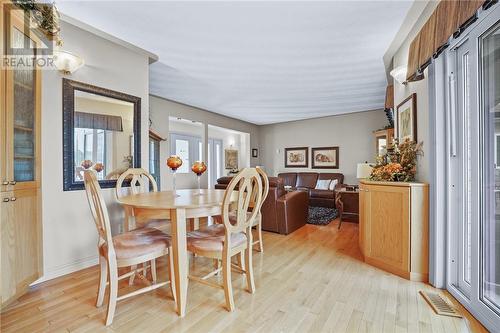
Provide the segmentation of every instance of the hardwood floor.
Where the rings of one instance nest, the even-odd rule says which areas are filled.
[[[435,315],[417,291],[424,289],[434,289],[426,284],[408,281],[370,266],[361,261],[358,246],[358,229],[356,224],[344,223],[339,232],[336,221],[328,226],[316,226],[308,225],[287,236],[264,232],[264,253],[254,252],[254,266],[256,293],[252,295],[245,291],[246,281],[244,275],[233,273],[233,284],[236,310],[232,313],[225,311],[224,292],[193,282],[189,286],[186,318],[179,318],[174,311],[174,305],[168,286],[118,303],[113,324],[109,327],[104,326],[107,298],[103,307],[95,308],[98,280],[98,270],[96,266],[38,285],[1,314],[1,332],[235,332],[476,332],[486,331],[467,313],[463,312],[470,320]],[[190,269],[199,275],[213,268],[213,262],[202,258],[196,258]],[[166,279],[166,258],[160,261],[159,279]],[[128,287],[126,280],[120,286],[119,293],[138,286]],[[141,285],[142,281],[136,278],[136,285]]]

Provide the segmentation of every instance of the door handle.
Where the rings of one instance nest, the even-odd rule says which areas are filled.
[[[9,202],[11,200],[8,198],[4,198],[3,201],[5,203]]]
[[[9,184],[11,185],[15,185],[18,183],[15,181],[10,181]]]
[[[18,199],[15,197],[11,197],[10,201],[14,202],[15,201]]]
[[[9,185],[9,182],[8,181],[4,181],[3,180],[2,185]]]

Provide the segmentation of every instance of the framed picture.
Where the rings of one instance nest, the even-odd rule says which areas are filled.
[[[397,106],[396,111],[395,117],[396,123],[395,125],[396,131],[395,135],[399,142],[399,144],[409,139],[411,141],[417,141],[417,117],[416,98],[416,94],[414,93]]]
[[[312,169],[339,169],[339,147],[320,147],[318,148],[312,148]]]
[[[225,169],[231,170],[235,169],[238,169],[238,150],[230,149],[225,149]]]
[[[301,168],[306,168],[309,166],[308,161],[308,147],[298,147],[294,148],[285,148],[285,168],[290,168],[294,167]]]
[[[253,158],[257,158],[258,156],[258,150],[257,148],[253,148],[252,151],[252,156]]]

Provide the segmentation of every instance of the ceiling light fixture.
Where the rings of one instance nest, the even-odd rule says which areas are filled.
[[[74,72],[80,68],[84,65],[84,60],[79,56],[67,51],[61,50],[56,50],[53,57],[56,68],[65,74],[70,74]]]
[[[403,84],[407,84],[406,78],[407,74],[407,66],[399,66],[390,71],[390,74],[398,83]]]

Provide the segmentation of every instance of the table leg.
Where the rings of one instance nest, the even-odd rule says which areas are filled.
[[[176,287],[177,305],[177,311],[180,317],[185,316],[186,310],[188,279],[188,263],[186,237],[186,213],[185,209],[175,209],[171,215],[172,217],[172,241],[174,269],[174,275]]]

